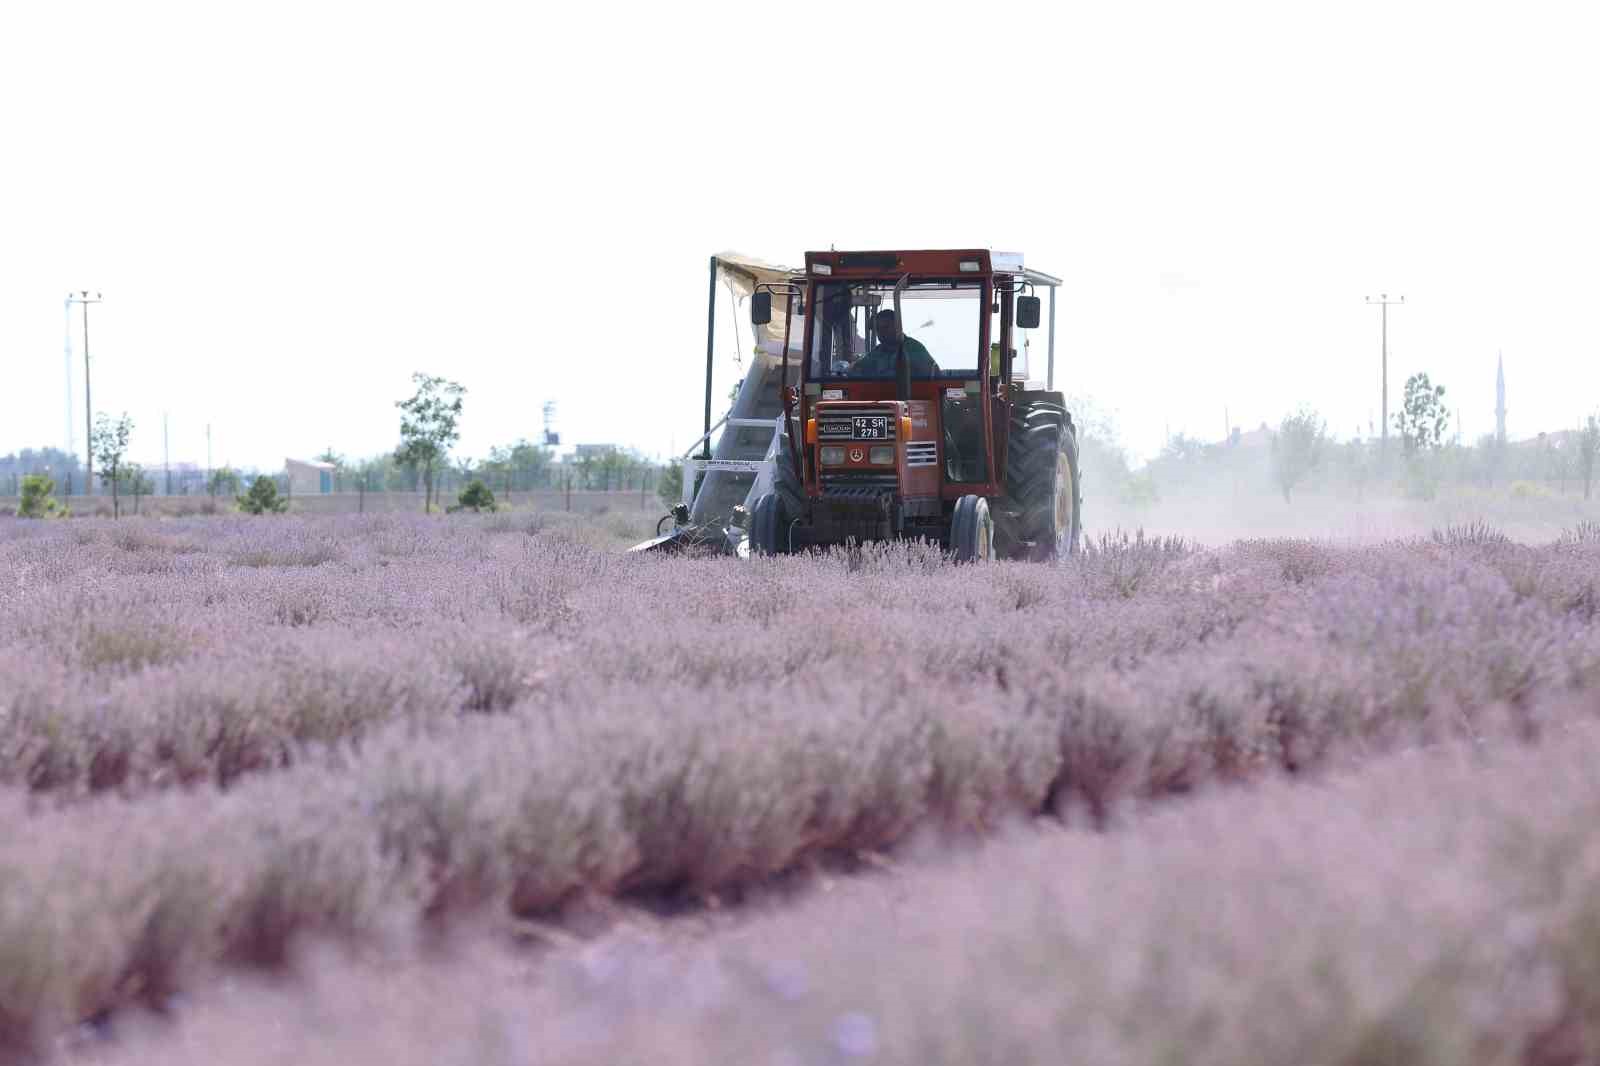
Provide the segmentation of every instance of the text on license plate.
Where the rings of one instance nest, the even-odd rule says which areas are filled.
[[[855,416],[852,421],[852,436],[857,439],[888,439],[888,421],[887,416],[877,416]]]

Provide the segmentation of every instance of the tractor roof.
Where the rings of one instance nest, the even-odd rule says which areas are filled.
[[[733,251],[720,252],[714,257],[719,274],[731,282],[741,295],[747,295],[760,285],[780,286],[803,280],[819,261],[840,272],[840,276],[879,276],[897,271],[955,274],[972,270],[962,268],[962,262],[978,264],[977,273],[997,273],[1019,275],[1038,286],[1053,287],[1063,284],[1060,278],[1024,266],[1022,253],[994,252],[985,249],[948,250],[839,252],[834,250],[806,253],[806,268],[793,268],[771,263],[756,257]]]

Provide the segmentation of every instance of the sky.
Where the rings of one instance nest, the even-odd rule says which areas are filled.
[[[1467,441],[1493,430],[1496,353],[1505,354],[1511,436],[1571,426],[1600,406],[1600,137],[1595,136],[1600,17],[1582,4],[942,4],[642,5],[36,3],[0,5],[0,451],[67,443],[64,295],[84,288],[104,294],[90,314],[94,409],[134,417],[133,458],[158,463],[166,418],[173,461],[213,462],[267,468],[329,448],[358,457],[392,449],[413,371],[447,376],[468,389],[458,456],[538,434],[548,400],[566,442],[612,442],[663,455],[698,436],[702,405],[707,255],[728,248],[793,265],[808,248],[984,247],[1023,252],[1029,265],[1060,276],[1057,386],[1108,413],[1134,456],[1152,456],[1170,432],[1214,440],[1310,405],[1344,438],[1379,420],[1380,318],[1366,296],[1405,296],[1389,317],[1390,412],[1414,371],[1445,385]],[[82,345],[74,323],[74,424],[82,449]],[[731,384],[732,346],[718,365]]]

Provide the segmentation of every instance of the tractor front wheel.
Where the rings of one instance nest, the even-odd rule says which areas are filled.
[[[965,495],[958,500],[953,511],[949,541],[952,558],[958,563],[990,561],[993,553],[993,525],[987,501],[983,498],[975,495]]]

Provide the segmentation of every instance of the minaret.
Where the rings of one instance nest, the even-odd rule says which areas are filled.
[[[1503,363],[1503,353],[1499,353],[1497,374],[1496,439],[1498,444],[1504,445],[1507,439],[1506,434],[1505,381]]]

